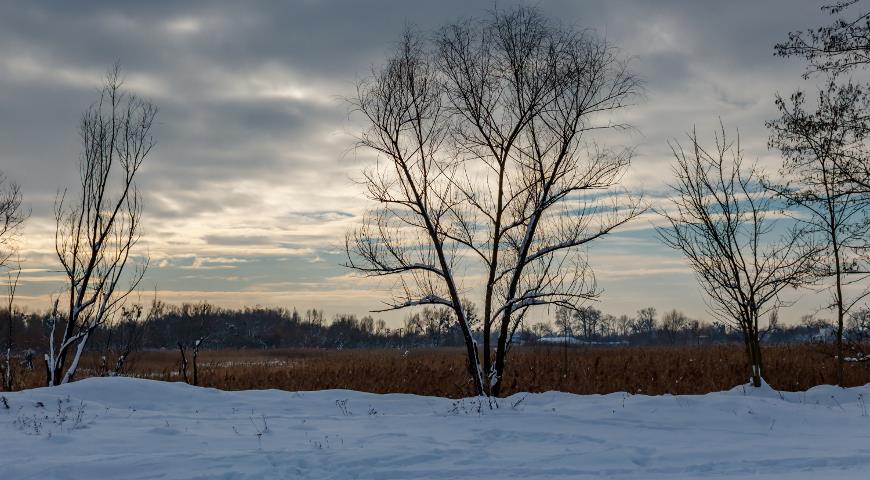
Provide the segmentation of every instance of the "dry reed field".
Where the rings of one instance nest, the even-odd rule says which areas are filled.
[[[409,393],[457,398],[472,395],[472,390],[466,381],[464,349],[459,348],[417,348],[408,350],[390,349],[321,350],[315,349],[265,350],[214,350],[199,352],[199,385],[229,390],[262,389],[304,390],[347,389],[378,393]],[[601,394],[619,391],[649,394],[697,394],[728,389],[746,382],[748,377],[742,345],[686,347],[516,347],[511,354],[506,393],[556,390],[581,394]],[[766,378],[773,387],[782,390],[805,390],[817,384],[835,384],[835,361],[822,345],[790,345],[764,347]],[[125,371],[125,375],[168,381],[180,381],[178,351],[135,352]],[[847,364],[845,381],[850,387],[870,382],[870,364]],[[16,388],[42,387],[45,373],[37,366],[36,370],[17,370]],[[84,358],[79,377],[98,375],[99,356],[91,353]]]

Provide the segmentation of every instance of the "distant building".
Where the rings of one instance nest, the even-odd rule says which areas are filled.
[[[572,336],[556,335],[549,335],[538,338],[538,343],[551,344],[579,344],[583,343],[578,339]]]
[[[624,340],[620,341],[588,341],[579,339],[573,336],[555,335],[548,335],[537,339],[538,344],[559,344],[578,345],[601,346],[618,346],[629,345],[629,342]]]

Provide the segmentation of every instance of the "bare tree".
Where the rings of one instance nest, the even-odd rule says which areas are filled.
[[[870,354],[866,350],[867,345],[870,340],[870,309],[865,307],[850,313],[847,326],[852,345],[852,356],[847,360],[853,362],[870,362]]]
[[[575,324],[573,317],[573,309],[565,306],[558,306],[555,310],[555,316],[554,323],[557,330],[563,337],[571,337],[575,335]]]
[[[47,382],[49,386],[70,382],[75,373],[82,353],[92,332],[111,318],[138,284],[147,266],[147,259],[131,255],[140,237],[141,198],[135,182],[137,173],[154,146],[151,130],[157,110],[153,104],[124,91],[119,65],[109,70],[98,100],[84,114],[80,123],[82,150],[80,157],[80,189],[76,198],[68,202],[65,192],[59,196],[56,206],[56,252],[67,278],[68,287],[65,311],[62,315],[56,307],[52,316],[49,352],[45,355]],[[67,364],[69,353],[74,349],[71,359]]]
[[[638,216],[642,210],[637,200],[624,200],[612,192],[629,163],[631,150],[614,151],[595,147],[590,136],[592,130],[619,127],[606,114],[626,107],[639,93],[639,82],[618,59],[613,48],[594,34],[556,27],[532,8],[518,8],[509,12],[495,11],[487,20],[462,22],[439,29],[432,49],[418,34],[409,31],[389,64],[360,86],[356,105],[372,126],[361,138],[360,144],[377,152],[385,162],[378,170],[366,173],[364,181],[372,198],[381,205],[348,240],[349,266],[369,275],[397,277],[400,294],[387,308],[401,308],[425,304],[440,304],[453,309],[466,339],[470,373],[477,393],[498,395],[511,339],[531,307],[542,305],[578,306],[599,294],[582,247]],[[463,286],[454,273],[475,262],[485,273],[482,320],[483,352],[480,359],[461,301]]]
[[[122,306],[116,318],[104,325],[105,345],[102,357],[101,375],[120,376],[128,364],[133,354],[143,348],[145,337],[149,327],[157,317],[163,304],[158,300],[156,293],[149,309],[145,311],[142,304],[136,303],[129,306]],[[110,362],[114,363],[110,367]]]
[[[531,331],[533,335],[539,339],[543,337],[553,335],[554,331],[553,327],[550,323],[546,322],[539,322],[531,326]]]
[[[580,333],[584,340],[589,341],[593,340],[599,333],[604,319],[601,311],[591,306],[586,306],[573,309],[573,319]]]
[[[624,314],[616,318],[615,322],[615,326],[616,334],[621,337],[625,337],[628,336],[631,330],[634,319]]]
[[[15,319],[15,297],[21,273],[20,260],[16,260],[14,266],[9,266],[7,261],[7,288],[6,297],[7,301],[5,310],[7,323],[6,334],[7,335],[6,344],[5,365],[3,383],[4,389],[8,391],[12,389],[13,382],[12,353],[14,345],[13,338],[13,326]]]
[[[852,308],[870,294],[866,287],[860,288],[868,273],[868,236],[870,229],[867,212],[870,205],[870,192],[857,188],[841,167],[845,158],[853,155],[853,121],[857,104],[868,105],[866,95],[848,85],[839,86],[831,82],[826,89],[821,90],[815,108],[807,108],[805,95],[800,90],[787,99],[777,96],[776,103],[781,117],[768,123],[770,135],[769,145],[781,152],[783,159],[781,171],[783,183],[771,183],[767,187],[787,202],[788,206],[797,210],[793,216],[808,232],[816,237],[824,250],[815,269],[816,280],[830,287],[832,299],[830,307],[835,312],[836,332],[836,355],[838,359],[838,384],[843,385],[843,338],[844,322]],[[850,287],[860,289],[851,296],[847,291]]]
[[[853,289],[866,278],[870,227],[867,220],[866,208],[870,199],[870,159],[866,143],[870,135],[870,96],[867,82],[856,83],[850,74],[857,70],[866,70],[870,62],[870,13],[861,8],[853,18],[842,17],[843,12],[853,12],[859,0],[842,0],[821,9],[839,17],[830,25],[804,31],[791,32],[787,41],[775,45],[775,54],[785,57],[802,57],[806,62],[805,78],[822,74],[828,79],[819,90],[815,109],[806,107],[806,97],[802,91],[797,91],[787,100],[777,96],[776,102],[781,117],[769,123],[771,134],[770,145],[782,151],[784,158],[783,170],[789,173],[790,184],[775,187],[791,205],[811,213],[805,223],[822,238],[827,248],[818,272],[819,280],[827,281],[832,293],[832,308],[836,313],[836,355],[838,359],[838,381],[842,386],[844,354],[844,322],[854,307],[866,297],[868,290],[864,288],[849,296],[845,290]]]
[[[676,177],[670,207],[660,211],[670,224],[657,230],[666,244],[684,254],[699,281],[712,314],[722,320],[738,327],[743,335],[753,386],[760,387],[763,380],[763,365],[759,339],[759,318],[783,304],[779,294],[784,288],[802,285],[809,277],[813,259],[812,250],[801,241],[803,231],[791,230],[774,241],[769,238],[774,235],[774,221],[768,217],[774,209],[773,198],[760,186],[761,175],[755,166],[744,167],[739,144],[729,142],[723,125],[716,137],[714,149],[708,150],[702,147],[695,132],[689,135],[690,148],[687,152],[677,141],[671,144],[676,160],[674,169]]]
[[[22,207],[22,196],[19,184],[12,182],[8,182],[4,175],[0,172],[0,269],[7,268],[7,303],[6,307],[7,321],[6,335],[7,334],[4,376],[3,385],[6,390],[11,389],[13,379],[11,363],[13,344],[14,298],[21,272],[20,261],[16,259],[10,266],[10,260],[16,252],[15,241],[20,227],[29,215]]]
[[[651,334],[655,331],[657,310],[653,307],[647,307],[637,311],[637,317],[633,323],[632,330],[636,333]]]
[[[677,336],[687,327],[689,321],[683,312],[673,309],[662,316],[661,329],[667,337],[670,344],[675,344],[677,340]]]
[[[185,382],[199,385],[199,372],[198,357],[200,349],[204,347],[206,342],[214,336],[222,335],[211,320],[216,307],[208,303],[203,302],[196,304],[184,304],[181,310],[184,320],[184,327],[180,333],[177,345],[179,349],[181,364],[180,371]],[[322,321],[324,312],[313,309],[309,310],[312,320]],[[188,365],[192,365],[192,377],[188,377]],[[190,362],[187,355],[190,351]]]

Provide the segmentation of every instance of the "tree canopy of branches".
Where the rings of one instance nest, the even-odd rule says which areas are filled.
[[[628,106],[639,95],[640,85],[611,45],[592,33],[558,27],[533,8],[519,8],[509,11],[495,11],[485,20],[467,20],[439,29],[431,43],[418,32],[407,30],[390,60],[359,86],[355,106],[370,124],[358,144],[379,154],[379,166],[365,173],[363,183],[378,206],[347,239],[348,265],[362,274],[395,278],[397,295],[387,304],[388,310],[435,303],[452,309],[466,340],[469,371],[477,393],[498,395],[512,336],[531,307],[543,305],[579,306],[600,293],[582,247],[641,214],[639,201],[613,192],[630,161],[632,150],[596,147],[591,134],[594,130],[623,127],[609,115]],[[467,292],[459,274],[482,272],[482,359],[473,338],[462,299]]]
[[[157,110],[154,105],[123,90],[120,69],[117,65],[108,73],[98,99],[83,115],[80,124],[82,148],[79,161],[80,183],[76,197],[68,201],[65,191],[56,201],[56,253],[68,281],[63,314],[58,308],[61,299],[55,300],[49,350],[45,357],[48,386],[69,382],[76,371],[78,362],[92,332],[111,318],[140,281],[147,265],[147,259],[131,255],[139,239],[142,204],[135,180],[143,162],[155,146],[151,131]],[[74,348],[75,352],[67,364],[69,353]]]
[[[744,166],[739,145],[729,142],[723,125],[720,133],[716,134],[714,149],[704,149],[694,132],[689,135],[690,146],[687,152],[677,141],[671,144],[676,161],[674,168],[676,180],[672,187],[671,207],[661,210],[669,225],[657,230],[666,244],[684,254],[699,281],[712,315],[737,326],[743,334],[753,386],[760,387],[763,379],[761,350],[759,346],[759,318],[781,306],[780,292],[787,287],[797,287],[809,279],[814,252],[801,241],[803,231],[794,230],[773,241],[768,238],[775,234],[773,221],[768,216],[774,208],[772,195],[768,194],[760,183],[761,175],[754,166]]]
[[[7,180],[4,174],[0,171],[0,267],[5,266],[14,252],[12,244],[19,228],[28,216],[28,212],[24,211],[22,207],[22,195],[18,184]]]
[[[655,308],[651,307],[647,307],[640,310],[638,310],[636,318],[632,325],[632,331],[636,333],[651,333],[655,330],[656,324],[656,318],[657,312]]]
[[[807,30],[790,32],[787,41],[775,44],[775,54],[784,57],[798,56],[807,59],[806,78],[815,73],[827,73],[835,76],[857,68],[865,68],[870,62],[870,12],[863,12],[851,19],[838,18],[830,25]],[[834,15],[839,15],[860,1],[858,0],[844,0],[831,5],[822,6],[822,10]]]
[[[837,122],[840,136],[839,154],[831,159],[845,181],[849,181],[854,187],[870,193],[870,159],[867,155],[866,141],[870,130],[870,112],[866,82],[856,82],[851,76],[843,81],[843,75],[858,70],[865,70],[870,63],[870,12],[865,12],[852,19],[839,18],[831,25],[805,31],[791,32],[787,41],[775,45],[775,55],[786,57],[802,57],[807,63],[805,78],[819,74],[827,76],[828,82],[820,92],[820,100],[826,104],[826,108],[820,108],[814,120],[820,122]],[[848,10],[860,0],[849,0],[822,7],[823,11],[836,15]]]

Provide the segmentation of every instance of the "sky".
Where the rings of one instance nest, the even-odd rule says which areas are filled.
[[[356,276],[344,267],[344,234],[358,223],[370,205],[355,179],[375,158],[352,147],[364,124],[347,104],[356,82],[384,60],[408,25],[427,31],[463,18],[484,16],[491,8],[510,8],[516,1],[324,1],[224,2],[12,1],[0,1],[0,170],[20,185],[32,214],[20,236],[24,273],[17,301],[30,309],[43,310],[64,284],[54,252],[53,204],[58,191],[76,185],[79,142],[76,122],[95,97],[108,66],[120,61],[129,90],[158,104],[157,146],[140,173],[139,184],[145,200],[143,240],[138,247],[152,259],[142,287],[168,302],[205,301],[225,306],[258,305],[324,309],[328,317],[341,311],[362,314],[382,307],[390,285]],[[592,30],[616,46],[645,83],[645,99],[626,113],[635,129],[606,137],[616,146],[633,145],[638,150],[624,184],[655,202],[666,190],[672,158],[667,142],[694,128],[708,140],[719,121],[739,131],[745,157],[775,168],[777,156],[768,150],[764,122],[775,117],[774,94],[812,87],[814,80],[803,80],[801,63],[773,56],[773,46],[791,31],[827,24],[830,20],[815,1],[542,1],[533,2],[544,14],[565,24]],[[651,305],[661,311],[677,307],[695,318],[708,318],[698,285],[682,258],[655,239],[653,215],[647,215],[588,250],[602,295],[596,307],[619,316]],[[818,294],[808,293],[781,318],[796,318],[818,303]],[[405,313],[392,313],[382,317],[396,324]]]

